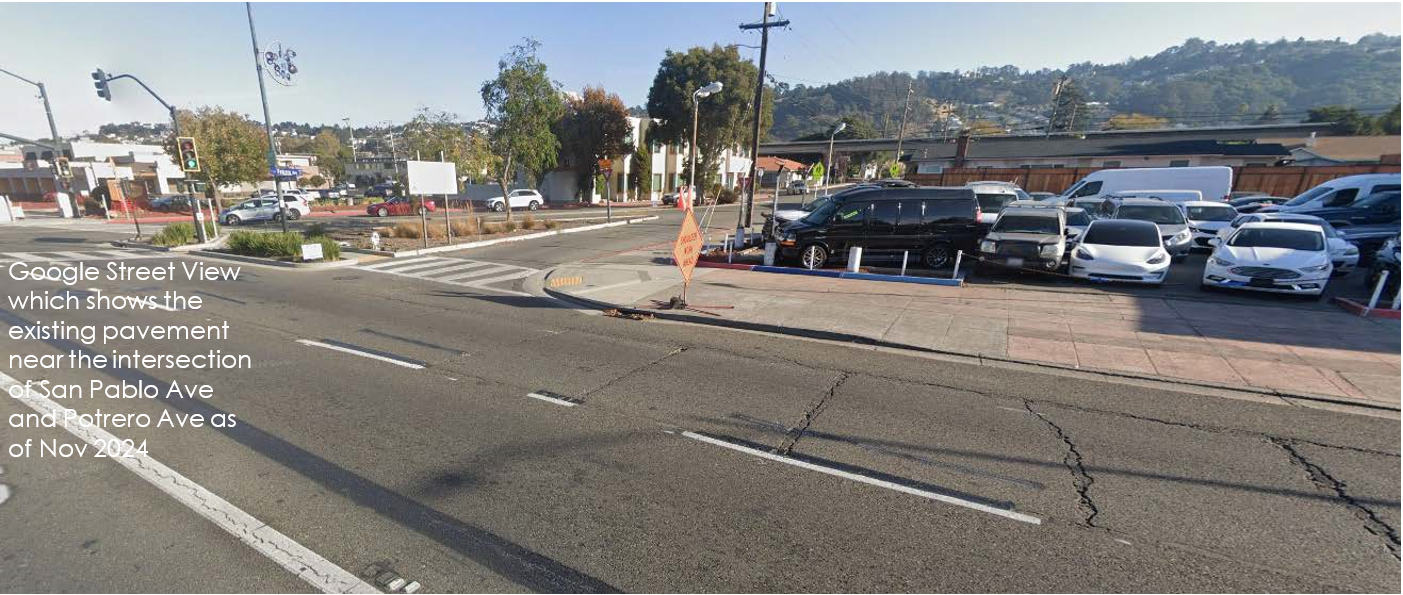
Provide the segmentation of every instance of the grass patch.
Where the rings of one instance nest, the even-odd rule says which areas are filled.
[[[152,236],[152,244],[158,246],[169,247],[185,245],[197,242],[196,231],[193,223],[183,222],[167,224],[162,230]],[[214,238],[214,227],[212,222],[206,221],[204,225],[207,238]]]
[[[237,231],[230,234],[227,249],[234,254],[291,261],[299,261],[301,257],[301,246],[305,243],[319,243],[322,247],[324,260],[331,261],[340,260],[340,247],[337,242],[326,236],[309,238],[298,232],[279,232],[267,233],[248,231]]]

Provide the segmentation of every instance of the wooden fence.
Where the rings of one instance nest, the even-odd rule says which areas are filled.
[[[1399,164],[1370,164],[1372,165],[1253,167],[1233,167],[1233,191],[1259,191],[1269,195],[1290,197],[1329,180],[1345,176],[1372,173],[1400,173]],[[972,181],[1006,181],[1016,183],[1027,191],[1060,193],[1088,174],[1104,168],[1081,167],[1077,168],[947,168],[939,174],[908,174],[904,178],[925,186],[960,186]]]

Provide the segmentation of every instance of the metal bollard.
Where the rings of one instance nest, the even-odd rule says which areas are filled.
[[[1369,301],[1367,309],[1364,314],[1374,309],[1387,282],[1390,271],[1385,270],[1381,272],[1379,280],[1376,284]]]
[[[730,234],[726,234],[724,242],[725,242],[725,247],[727,259],[727,263],[730,264],[732,261],[732,252],[731,238]]]
[[[957,250],[957,254],[954,266],[952,273],[951,279],[954,279],[958,277],[958,272],[961,265],[962,257],[962,250]]]
[[[765,242],[764,251],[764,257],[763,261],[765,266],[774,266],[776,261],[777,245],[774,241]]]
[[[906,271],[908,259],[909,251],[903,251],[903,256],[901,268],[900,276],[904,276]]]
[[[854,273],[860,272],[863,249],[862,247],[850,247],[849,252],[847,271]]]

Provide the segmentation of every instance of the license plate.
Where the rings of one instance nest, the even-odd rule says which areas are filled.
[[[1254,287],[1275,287],[1274,279],[1264,278],[1253,278],[1249,280],[1248,285]]]
[[[1007,258],[1007,265],[1013,267],[1022,267],[1025,261],[1021,258]]]

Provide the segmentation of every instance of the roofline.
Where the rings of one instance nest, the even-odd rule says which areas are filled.
[[[1105,136],[1126,136],[1140,134],[1153,134],[1174,133],[1187,134],[1207,132],[1238,131],[1242,132],[1305,129],[1328,131],[1334,123],[1290,123],[1241,126],[1219,126],[1188,128],[1169,128],[1068,132],[980,135],[973,135],[969,138],[980,140],[1006,139],[1049,138],[1083,138]],[[934,143],[954,143],[959,136],[929,136],[925,137],[907,137],[901,140],[907,143],[927,144]],[[880,142],[897,142],[898,137],[879,137],[863,139],[839,139],[832,141],[835,146],[854,144]],[[826,140],[803,141],[792,140],[760,144],[761,149],[772,147],[818,143],[827,146],[830,141]]]

